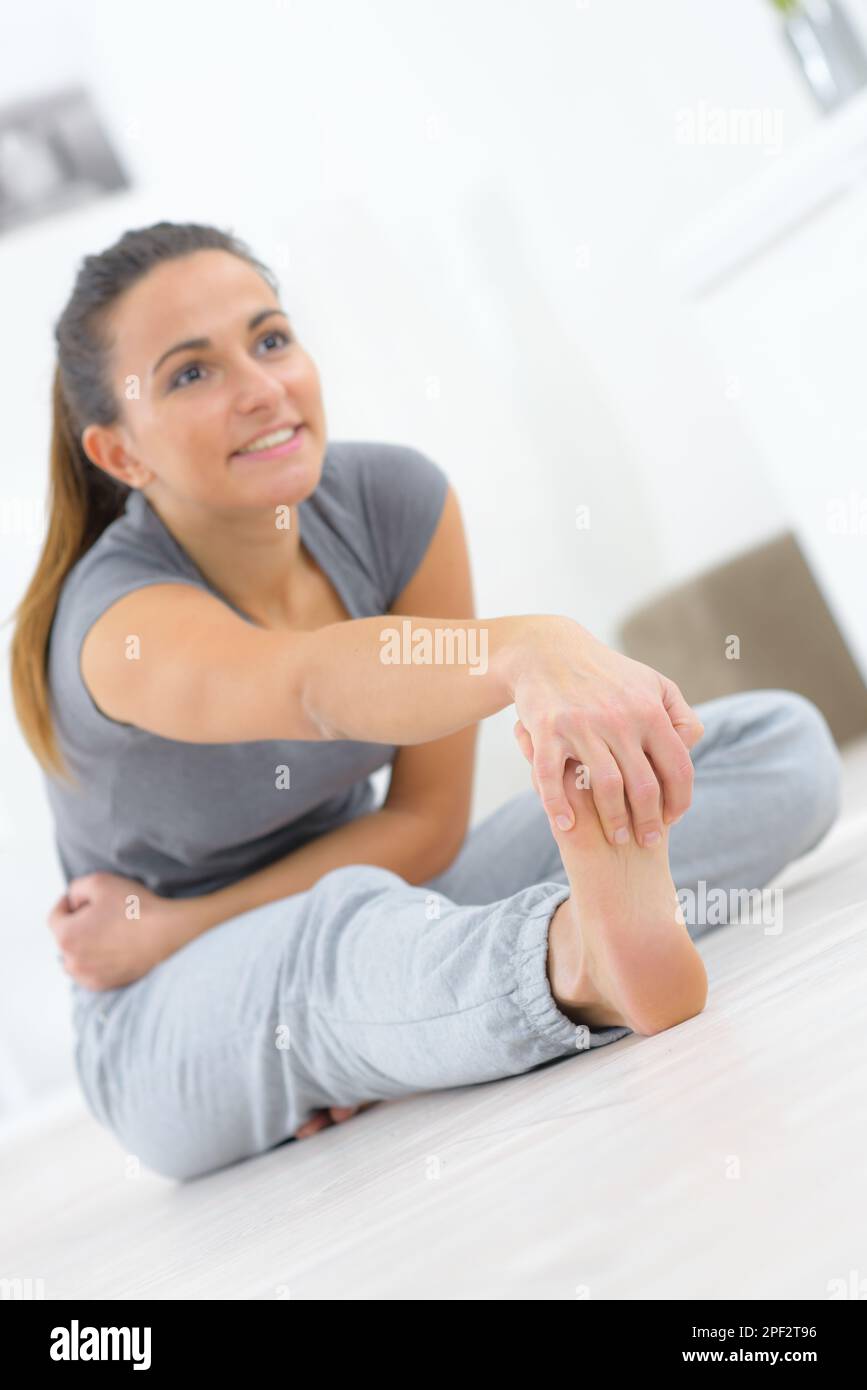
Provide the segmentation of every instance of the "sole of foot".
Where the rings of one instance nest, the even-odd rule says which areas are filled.
[[[571,888],[571,895],[558,910],[575,932],[575,983],[569,990],[570,1016],[591,1027],[624,1026],[645,1036],[662,1031],[699,1014],[705,1006],[708,985],[705,965],[688,933],[669,868],[668,828],[663,825],[661,841],[649,848],[636,844],[631,828],[629,843],[613,847],[605,837],[590,789],[576,785],[577,762],[567,762],[564,785],[576,819],[570,831],[553,830]]]

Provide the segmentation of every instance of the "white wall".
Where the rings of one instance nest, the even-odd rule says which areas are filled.
[[[762,452],[786,506],[791,528],[857,665],[867,683],[867,603],[865,599],[865,539],[867,535],[864,452],[867,435],[864,415],[863,344],[867,291],[867,87],[802,142],[795,156],[778,162],[773,179],[766,175],[717,210],[711,224],[697,229],[683,263],[692,294],[696,330],[712,348],[722,370],[738,377],[740,413]]]
[[[0,475],[5,494],[42,496],[46,472],[51,326],[67,295],[77,262],[130,227],[161,219],[213,221],[238,231],[281,274],[287,306],[321,370],[331,436],[405,441],[427,450],[450,474],[463,500],[474,558],[479,613],[566,611],[611,642],[619,616],[650,593],[784,526],[785,516],[716,363],[700,344],[662,267],[686,225],[776,155],[758,144],[683,144],[677,121],[701,103],[781,112],[785,149],[821,120],[778,38],[775,13],[761,0],[699,6],[692,0],[535,0],[442,0],[436,5],[396,0],[249,0],[244,6],[152,0],[144,9],[95,0],[76,8],[36,0],[8,21],[0,84],[10,100],[73,79],[91,86],[136,189],[0,239],[0,301],[7,310],[0,349],[5,440]],[[70,1077],[65,982],[54,960],[44,914],[62,890],[40,776],[13,723],[5,689],[2,722],[6,769],[2,847],[7,902],[0,940],[5,959],[0,1084],[7,1107]],[[529,782],[505,712],[484,726],[477,816]],[[36,537],[6,537],[1,572],[4,615],[18,599],[36,558]],[[591,529],[576,529],[575,509],[589,504]]]

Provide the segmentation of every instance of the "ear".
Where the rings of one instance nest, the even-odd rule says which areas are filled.
[[[117,481],[131,487],[140,487],[152,480],[152,471],[142,467],[129,453],[127,444],[119,427],[90,424],[83,430],[81,437],[81,447],[91,462]]]

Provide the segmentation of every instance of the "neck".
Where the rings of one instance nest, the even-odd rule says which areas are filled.
[[[263,627],[289,626],[297,616],[302,584],[310,563],[301,545],[300,522],[297,505],[281,506],[279,513],[273,508],[228,515],[147,492],[148,502],[209,583],[234,605]]]

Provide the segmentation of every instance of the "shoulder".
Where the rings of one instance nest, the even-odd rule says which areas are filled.
[[[68,729],[80,734],[96,720],[103,734],[110,721],[105,721],[98,713],[81,678],[80,655],[86,636],[98,619],[120,598],[152,584],[170,582],[201,585],[195,577],[188,559],[157,521],[142,495],[136,492],[129,497],[126,510],[108,526],[70,570],[62,584],[49,635],[47,662],[49,684],[61,730]]]
[[[320,486],[325,493],[336,494],[361,517],[381,582],[384,607],[388,608],[418,568],[442,514],[450,483],[444,468],[422,450],[408,444],[361,441],[335,441],[328,443]]]
[[[363,501],[387,509],[401,506],[431,494],[443,501],[450,482],[443,468],[427,454],[414,446],[401,443],[338,440],[329,442],[326,449],[319,490],[349,498],[350,494],[360,495]]]
[[[55,616],[55,626],[79,628],[90,625],[96,616],[118,598],[143,584],[173,580],[196,580],[195,570],[188,558],[157,519],[142,494],[135,492],[128,497],[125,511],[111,523],[71,569],[63,582]]]

